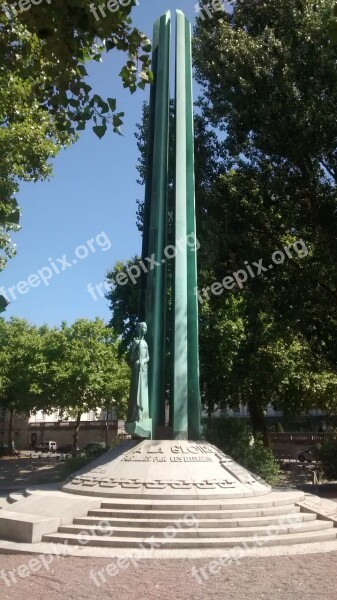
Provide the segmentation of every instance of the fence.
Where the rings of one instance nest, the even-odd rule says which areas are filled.
[[[297,458],[298,453],[316,445],[321,444],[328,440],[337,440],[337,434],[328,432],[326,433],[269,433],[269,446],[277,458],[293,459]]]

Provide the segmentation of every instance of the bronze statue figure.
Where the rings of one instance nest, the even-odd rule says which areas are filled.
[[[151,437],[151,420],[149,417],[148,378],[148,369],[149,355],[147,342],[144,339],[147,332],[147,326],[145,322],[140,322],[137,326],[137,335],[133,342],[131,352],[131,379],[128,414],[126,425],[126,431],[138,437]]]

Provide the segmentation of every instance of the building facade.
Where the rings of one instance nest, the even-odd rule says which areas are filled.
[[[16,450],[33,449],[46,441],[54,441],[59,446],[72,443],[75,424],[74,420],[63,414],[62,419],[57,411],[49,415],[43,411],[39,411],[29,417],[25,415],[15,415],[13,426],[13,438]],[[81,448],[90,442],[107,442],[109,445],[117,436],[125,433],[124,421],[117,419],[115,412],[113,411],[92,411],[81,416],[80,428],[78,438],[78,443]],[[8,425],[8,413],[0,413],[0,446],[8,443],[9,428]]]

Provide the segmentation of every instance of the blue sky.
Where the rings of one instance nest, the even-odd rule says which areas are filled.
[[[54,163],[54,175],[50,181],[22,185],[17,199],[22,208],[21,231],[14,236],[18,255],[8,262],[6,269],[0,274],[0,283],[7,291],[40,271],[47,284],[41,282],[36,288],[37,279],[33,277],[29,288],[21,286],[23,294],[13,290],[15,297],[4,314],[5,318],[16,316],[28,319],[31,323],[57,325],[64,319],[70,323],[77,318],[94,318],[98,315],[108,321],[110,314],[107,301],[96,294],[96,302],[87,290],[88,283],[95,285],[104,282],[106,271],[118,260],[124,260],[140,252],[141,238],[136,226],[136,200],[143,197],[144,191],[136,182],[138,174],[136,168],[138,153],[135,136],[136,125],[140,120],[143,101],[148,99],[149,89],[138,91],[133,95],[123,89],[117,75],[125,58],[111,51],[100,64],[94,62],[88,67],[89,77],[88,81],[95,91],[105,97],[116,97],[121,110],[125,111],[125,123],[123,127],[123,137],[109,132],[100,141],[91,130],[83,132],[76,144],[59,154]],[[195,0],[140,0],[139,6],[132,11],[133,23],[151,37],[154,20],[167,10],[181,9],[193,22],[195,14]]]

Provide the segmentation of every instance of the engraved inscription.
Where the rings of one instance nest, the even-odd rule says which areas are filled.
[[[147,489],[154,489],[163,490],[169,487],[173,489],[182,490],[192,489],[194,486],[199,489],[205,490],[221,488],[222,489],[235,488],[236,484],[237,483],[226,480],[217,480],[213,479],[201,480],[196,480],[192,482],[184,480],[164,480],[158,479],[151,481],[142,481],[138,479],[116,478],[106,479],[99,481],[92,481],[84,477],[78,477],[71,482],[76,485],[89,486],[91,487],[97,485],[102,488],[113,488],[120,487],[123,489],[138,489],[144,487]]]
[[[158,447],[154,445],[146,449],[142,450],[141,449],[135,450],[122,458],[122,462],[167,462],[168,460],[171,462],[218,462],[219,459],[218,450],[209,445],[197,444],[190,444],[185,446],[181,444],[172,444],[168,451],[172,454],[169,456],[164,456],[165,453],[162,447]]]

